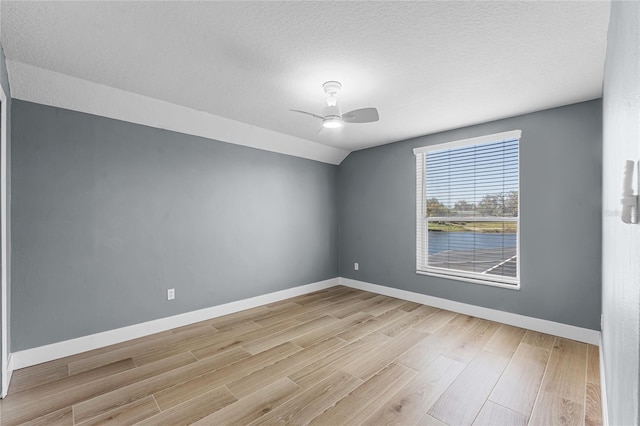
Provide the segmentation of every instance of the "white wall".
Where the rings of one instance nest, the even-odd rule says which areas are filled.
[[[623,224],[620,218],[621,207],[620,203],[623,169],[625,160],[640,160],[640,25],[640,2],[613,2],[608,37],[603,102],[603,305],[603,350],[609,413],[609,425],[637,425],[640,420],[638,415],[640,294],[640,225]]]

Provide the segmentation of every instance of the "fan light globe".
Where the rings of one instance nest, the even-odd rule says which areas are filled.
[[[325,128],[332,129],[339,128],[343,126],[343,123],[341,119],[337,117],[328,117],[323,120],[322,126]]]

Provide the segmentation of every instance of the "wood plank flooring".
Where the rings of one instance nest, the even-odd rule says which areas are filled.
[[[129,424],[160,425],[196,424],[201,425],[289,424],[338,425],[418,424],[423,425],[600,425],[601,418],[598,347],[346,287],[339,286],[47,363],[14,372],[9,394],[0,404],[0,424],[61,425]]]

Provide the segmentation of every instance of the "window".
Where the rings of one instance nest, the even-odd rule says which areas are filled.
[[[518,130],[414,149],[416,157],[417,199],[417,272],[432,275],[509,288],[519,288],[519,142],[521,131]]]

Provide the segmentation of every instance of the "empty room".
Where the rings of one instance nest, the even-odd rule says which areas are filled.
[[[640,366],[640,1],[4,1],[0,3],[0,307],[0,425],[258,425],[638,425]]]

